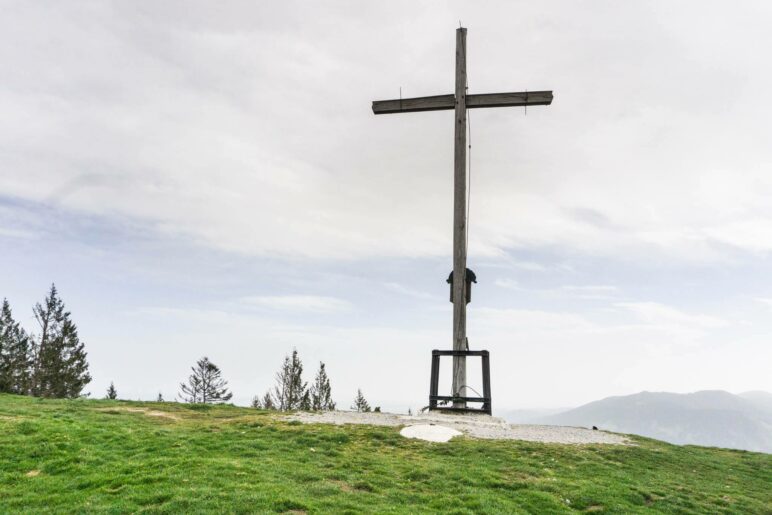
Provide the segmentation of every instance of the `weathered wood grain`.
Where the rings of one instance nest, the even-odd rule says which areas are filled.
[[[514,92],[466,95],[466,109],[480,108],[550,105],[553,99],[552,91],[534,91],[532,92]],[[371,105],[374,114],[386,114],[406,112],[415,112],[456,109],[455,95],[439,95],[434,96],[375,101]]]
[[[466,243],[467,239],[467,171],[466,167],[467,147],[467,135],[466,88],[467,84],[466,65],[466,28],[458,28],[456,33],[455,117],[454,168],[453,270],[453,350],[466,350],[466,317],[465,278],[467,255]],[[453,395],[463,395],[463,389],[466,384],[466,356],[452,356],[453,371],[452,390]],[[458,408],[466,407],[466,401],[456,400],[452,406]]]
[[[535,91],[531,92],[520,92],[498,93],[468,95],[466,101],[467,108],[483,108],[540,105],[550,105],[553,99],[553,95],[552,91]]]
[[[443,95],[423,97],[376,101],[372,102],[372,109],[374,114],[385,114],[405,112],[414,112],[455,109],[455,96],[451,94],[448,95]]]

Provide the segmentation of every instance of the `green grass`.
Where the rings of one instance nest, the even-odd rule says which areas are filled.
[[[681,447],[636,437],[632,446],[573,446],[510,441],[489,441],[460,438],[443,445],[403,439],[396,428],[355,426],[304,425],[283,421],[273,413],[229,406],[203,407],[171,403],[77,400],[45,400],[0,394],[0,512],[111,512],[196,513],[200,512],[463,513],[567,513],[576,511],[616,513],[658,512],[669,513],[772,513],[772,455],[691,446]]]

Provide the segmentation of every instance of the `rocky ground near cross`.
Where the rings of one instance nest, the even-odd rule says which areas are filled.
[[[341,424],[361,424],[379,426],[401,426],[434,425],[454,429],[470,437],[485,439],[509,439],[548,443],[577,444],[606,444],[623,445],[628,443],[628,439],[621,435],[586,428],[559,426],[510,424],[500,418],[475,414],[450,414],[432,413],[409,415],[370,412],[364,413],[345,411],[318,412],[317,413],[301,412],[289,415],[289,419],[306,423]]]

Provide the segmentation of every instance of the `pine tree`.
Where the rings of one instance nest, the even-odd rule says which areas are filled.
[[[350,408],[358,412],[370,412],[371,410],[369,404],[364,397],[362,393],[361,389],[358,389],[357,395],[355,399],[354,405]]]
[[[303,365],[298,356],[297,350],[293,350],[291,357],[286,355],[281,369],[276,375],[276,384],[273,395],[273,402],[278,410],[283,411],[288,411],[301,409],[304,403],[304,399],[307,395],[307,383],[303,383],[302,378]]]
[[[13,318],[8,300],[3,299],[2,308],[0,312],[0,392],[26,394],[29,386],[29,374],[31,365],[30,352],[30,343],[28,335]]]
[[[162,396],[161,392],[159,392],[157,397],[156,402],[164,402],[163,396]]]
[[[324,363],[320,361],[320,367],[313,384],[310,389],[311,393],[311,404],[310,409],[317,411],[330,411],[335,410],[335,404],[332,400],[331,395],[331,388],[328,376],[327,376]]]
[[[262,400],[262,408],[266,410],[275,410],[276,408],[271,394],[269,390],[264,396]]]
[[[177,395],[181,401],[189,403],[201,403],[201,379],[195,374],[195,368],[191,368],[194,370],[194,374],[188,378],[188,383],[180,383],[181,393]]]
[[[311,409],[311,401],[310,390],[306,389],[300,402],[299,409],[303,411],[310,411]]]
[[[113,382],[111,381],[110,385],[107,390],[106,395],[106,399],[114,400],[117,399],[117,391],[115,387]]]
[[[180,383],[181,392],[180,397],[184,402],[195,403],[218,403],[225,402],[231,399],[232,395],[227,388],[227,382],[221,376],[221,370],[206,357],[201,358],[203,359],[198,360],[195,367],[191,367],[192,373],[189,377],[187,383]]]
[[[68,398],[76,398],[81,395],[83,388],[91,381],[83,343],[79,339],[76,325],[71,321],[69,312],[65,311],[64,304],[59,297],[55,285],[52,284],[50,291],[43,304],[39,303],[32,309],[42,332],[32,342],[34,361],[30,390],[33,395],[43,397]]]
[[[257,409],[261,409],[262,407],[260,399],[260,397],[256,395],[257,396],[253,396],[251,403],[251,407]]]

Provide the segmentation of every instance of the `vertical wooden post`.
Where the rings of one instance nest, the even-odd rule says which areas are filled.
[[[466,281],[465,273],[466,269],[467,213],[466,134],[467,121],[466,108],[466,28],[459,28],[456,32],[455,114],[454,173],[454,206],[453,241],[453,350],[466,350],[466,301],[465,297]],[[465,396],[463,387],[466,383],[466,356],[453,356],[453,367],[452,395]],[[466,402],[454,402],[454,407],[466,407]]]
[[[439,378],[440,352],[437,350],[433,350],[432,353],[431,372],[430,381],[430,395],[429,393],[430,402],[429,409],[433,410],[437,409],[437,402],[436,397],[438,394]]]
[[[481,406],[483,411],[490,415],[492,414],[492,399],[490,381],[490,359],[489,352],[486,350],[481,353],[482,359],[483,397],[489,400]]]

